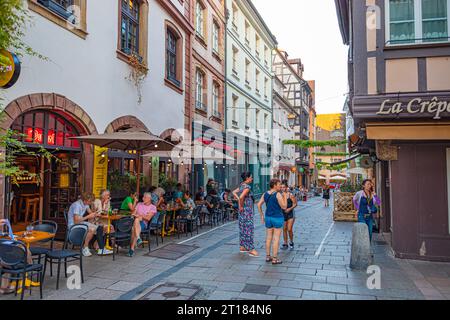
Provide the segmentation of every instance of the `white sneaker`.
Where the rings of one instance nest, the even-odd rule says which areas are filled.
[[[105,248],[106,249],[101,250],[103,249],[98,249],[97,254],[100,255],[109,255],[113,254],[113,251],[109,250]]]
[[[84,257],[88,257],[92,256],[92,254],[89,249],[90,248],[85,247],[84,249],[83,247],[82,253]]]

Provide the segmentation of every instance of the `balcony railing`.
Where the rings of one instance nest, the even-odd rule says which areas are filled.
[[[216,110],[213,110],[213,117],[215,117],[217,119],[222,119],[222,116],[220,112]]]
[[[196,101],[196,109],[204,112],[207,112],[207,106],[203,103],[200,101]]]

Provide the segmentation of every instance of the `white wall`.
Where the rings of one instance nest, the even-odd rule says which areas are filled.
[[[109,123],[119,117],[126,115],[133,115],[140,119],[153,133],[158,134],[168,128],[184,128],[184,95],[178,93],[164,85],[165,67],[165,35],[164,20],[171,19],[155,0],[149,0],[148,75],[142,87],[142,103],[138,104],[137,91],[135,86],[125,79],[130,71],[129,65],[118,59],[116,54],[118,34],[118,1],[102,1],[87,1],[87,29],[89,34],[85,40],[39,15],[32,12],[34,25],[26,33],[24,41],[36,51],[49,58],[49,61],[43,61],[36,58],[25,57],[22,62],[22,72],[19,80],[14,87],[6,91],[6,103],[21,96],[32,93],[51,92],[62,94],[82,107],[94,121],[99,132],[103,132]]]
[[[267,143],[271,143],[272,95],[272,59],[271,55],[274,45],[260,27],[259,23],[256,17],[252,12],[248,11],[248,5],[240,0],[227,0],[227,7],[230,13],[227,28],[227,45],[226,49],[227,57],[227,68],[226,72],[228,81],[226,92],[227,96],[228,119],[227,128],[232,129],[232,96],[235,95],[239,97],[238,114],[239,130],[245,130],[245,107],[246,103],[250,103],[250,111],[249,126],[251,130],[245,134],[252,138]],[[233,2],[238,9],[238,13],[236,22],[237,32],[233,25],[232,18],[232,8]],[[236,69],[237,75],[233,73],[233,47],[238,50]],[[250,30],[248,38],[249,43],[245,43],[245,20],[250,24]],[[246,85],[246,60],[250,61],[249,76],[249,85]],[[260,39],[259,54],[259,59],[256,55],[256,39],[255,34],[259,35]],[[259,95],[256,91],[256,73],[255,69],[259,71]],[[268,49],[269,54],[266,65],[264,55],[264,44]],[[266,96],[264,90],[264,79],[268,80]],[[260,110],[258,125],[256,122],[256,109]],[[254,131],[257,128],[261,131],[259,138]],[[264,118],[265,114],[268,120],[264,124]],[[268,135],[263,134],[265,129]]]

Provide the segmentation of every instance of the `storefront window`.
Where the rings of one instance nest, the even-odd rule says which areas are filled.
[[[46,148],[56,148],[63,147],[71,149],[80,149],[79,141],[71,138],[78,136],[76,129],[66,119],[59,115],[42,111],[34,111],[18,117],[12,126],[12,130],[13,130],[22,135],[18,138],[29,145],[40,145]]]

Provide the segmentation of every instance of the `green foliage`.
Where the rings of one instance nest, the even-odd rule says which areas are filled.
[[[133,174],[126,172],[122,174],[118,169],[108,174],[108,178],[107,187],[112,193],[122,192],[126,192],[127,194],[131,191],[136,191],[137,180],[136,182],[137,177]],[[140,190],[144,190],[148,185],[148,178],[144,176],[140,176]]]
[[[159,182],[159,186],[165,190],[166,192],[170,192],[175,190],[176,186],[178,183],[178,181],[174,179],[170,178],[169,178],[164,174],[160,174]]]
[[[10,50],[19,56],[27,55],[31,56],[35,56],[45,60],[46,58],[36,52],[22,40],[24,33],[24,29],[31,21],[28,11],[24,7],[24,0],[0,0],[0,49]],[[9,61],[6,57],[0,54],[0,65],[4,66],[8,65]]]
[[[324,169],[334,171],[340,171],[345,169],[349,166],[348,165],[347,163],[337,165],[333,165],[329,163],[319,162],[316,164],[317,169],[320,170]]]
[[[285,140],[282,142],[286,145],[293,145],[302,148],[324,147],[328,146],[333,147],[335,147],[347,144],[347,140],[335,140],[321,141],[301,140]]]
[[[313,155],[320,156],[347,156],[351,154],[344,152],[343,152],[314,152]]]
[[[35,56],[41,59],[48,60],[45,57],[37,53],[28,45],[22,40],[24,33],[24,29],[31,20],[27,11],[24,7],[24,0],[0,0],[0,49],[8,50],[20,56],[26,55]],[[22,170],[16,163],[17,156],[21,154],[29,156],[44,157],[49,161],[53,158],[59,160],[46,150],[38,146],[36,151],[29,151],[26,147],[20,140],[20,135],[7,128],[0,127],[0,175],[12,178],[12,181],[17,181],[17,178],[29,176],[38,180],[39,176],[32,174],[25,170]],[[3,102],[3,89],[0,89],[0,122],[5,118]],[[9,66],[10,62],[8,58],[0,53],[0,66]]]
[[[62,161],[50,152],[40,146],[34,151],[28,149],[19,139],[25,135],[19,134],[11,130],[0,129],[1,133],[0,138],[0,148],[7,151],[0,153],[0,175],[12,178],[13,183],[17,183],[17,179],[24,177],[30,177],[39,182],[40,176],[37,174],[22,169],[17,165],[16,160],[18,155],[24,155],[38,157],[42,157],[50,162],[52,158],[58,161]]]
[[[347,183],[343,185],[342,184],[341,188],[340,188],[342,192],[349,192],[354,193],[359,191],[362,190],[362,184],[355,184]]]

